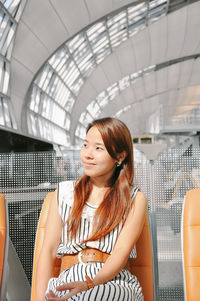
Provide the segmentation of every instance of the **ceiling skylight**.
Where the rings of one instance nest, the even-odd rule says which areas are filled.
[[[155,70],[155,66],[153,65],[154,66],[149,66],[149,67],[134,73],[123,78],[109,87],[98,95],[95,100],[94,100],[87,106],[86,111],[82,112],[79,119],[75,133],[75,137],[76,136],[80,139],[84,139],[86,131],[86,129],[89,123],[94,119],[98,118],[102,111],[105,106],[110,102],[114,100],[114,98],[127,88],[132,84],[134,84],[137,79],[141,77],[149,75],[149,74]],[[130,109],[130,105],[128,105],[116,113],[115,117],[118,117],[123,113]]]
[[[40,119],[45,117],[45,124],[50,124],[65,130],[67,135],[69,135],[70,129],[69,113],[71,113],[81,88],[94,69],[120,44],[138,31],[146,26],[167,12],[167,0],[158,0],[148,2],[144,1],[138,4],[132,4],[119,12],[107,16],[89,27],[85,29],[69,40],[51,56],[39,73],[32,85],[29,96],[28,112],[31,116],[36,114],[40,115]],[[87,112],[82,114],[80,118],[82,124],[83,119],[86,123],[91,119],[99,115],[103,107],[120,93],[120,90],[126,88],[130,79],[124,78],[124,79],[108,88],[106,92],[102,92],[86,109]],[[59,123],[57,117],[53,116],[49,108],[45,114],[37,107],[41,108],[44,101],[49,106],[60,106],[60,110],[53,110],[55,114],[59,114]],[[83,136],[82,126],[78,126],[76,131],[77,139]],[[30,124],[28,128],[30,134],[34,134]],[[63,124],[68,126],[63,128]]]

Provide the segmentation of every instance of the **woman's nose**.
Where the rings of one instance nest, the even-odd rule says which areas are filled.
[[[90,147],[86,149],[85,152],[85,157],[88,158],[93,158],[93,152],[91,147]]]

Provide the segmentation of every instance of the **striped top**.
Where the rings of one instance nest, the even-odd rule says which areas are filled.
[[[116,228],[115,228],[109,233],[104,237],[100,239],[95,241],[91,241],[84,243],[81,242],[85,240],[91,235],[94,215],[97,208],[96,206],[86,203],[83,210],[79,227],[76,236],[73,240],[68,240],[68,225],[66,222],[70,213],[70,211],[73,205],[74,197],[74,181],[65,181],[58,184],[58,203],[59,213],[61,217],[64,224],[61,241],[57,251],[57,257],[61,257],[66,254],[75,254],[88,247],[97,249],[103,252],[111,254],[119,234],[122,228],[124,219],[120,222]],[[133,201],[138,190],[138,188],[133,188],[131,192],[131,200]],[[136,258],[136,248],[134,247],[129,256],[131,258]]]

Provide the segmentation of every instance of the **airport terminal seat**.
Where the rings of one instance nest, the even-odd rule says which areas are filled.
[[[145,298],[145,301],[153,301],[153,282],[152,259],[152,253],[150,232],[149,228],[148,215],[146,215],[145,223],[141,234],[136,245],[137,253],[137,259],[131,259],[129,264],[130,268],[132,274],[136,275],[142,287]],[[32,284],[31,301],[35,301],[35,282],[37,263],[39,254],[42,247],[45,231],[45,226],[47,218],[49,206],[52,199],[52,192],[48,193],[44,201],[40,215],[37,232],[36,235],[34,256],[33,267]],[[56,277],[59,275],[61,262],[60,259],[57,259],[52,277]]]
[[[5,196],[4,194],[0,194],[0,300],[4,300],[5,296],[6,276],[5,264],[7,257],[7,237],[8,227],[7,222],[8,224],[7,217],[7,209],[5,200]]]
[[[5,247],[6,239],[6,215],[5,200],[5,196],[4,194],[0,194],[0,287],[1,289],[2,273],[3,275],[4,257]]]
[[[187,191],[184,203],[182,218],[182,240],[183,262],[184,285],[185,293],[185,299],[188,301],[199,301],[200,299],[200,238],[200,189],[195,189]]]
[[[129,259],[130,266],[132,274],[137,276],[138,279],[142,287],[143,292],[145,301],[153,301],[153,275],[152,254],[152,248],[150,230],[149,225],[148,214],[146,214],[144,227],[138,240],[136,244],[137,256],[137,258],[133,259]]]
[[[46,223],[51,200],[52,200],[53,192],[51,192],[47,194],[42,206],[39,219],[38,224],[36,235],[34,253],[33,265],[32,280],[31,297],[31,301],[37,301],[35,298],[35,289],[36,271],[37,267],[38,259],[42,246],[44,238],[46,226]],[[61,260],[57,259],[55,263],[54,269],[52,273],[51,277],[56,277],[59,275],[60,271]]]

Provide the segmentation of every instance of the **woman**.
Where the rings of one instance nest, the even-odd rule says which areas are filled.
[[[105,118],[91,122],[87,130],[87,134],[81,152],[81,159],[84,169],[84,176],[76,182],[66,181],[59,184],[58,189],[55,193],[55,199],[51,204],[47,220],[47,230],[39,259],[36,280],[36,301],[44,301],[69,300],[121,300],[134,301],[143,300],[142,290],[136,277],[127,270],[126,265],[128,258],[136,256],[135,244],[141,232],[144,222],[147,205],[145,197],[133,184],[133,155],[131,134],[125,124],[119,120],[112,118]],[[62,258],[61,272],[58,278],[50,278],[52,266],[56,256]]]

